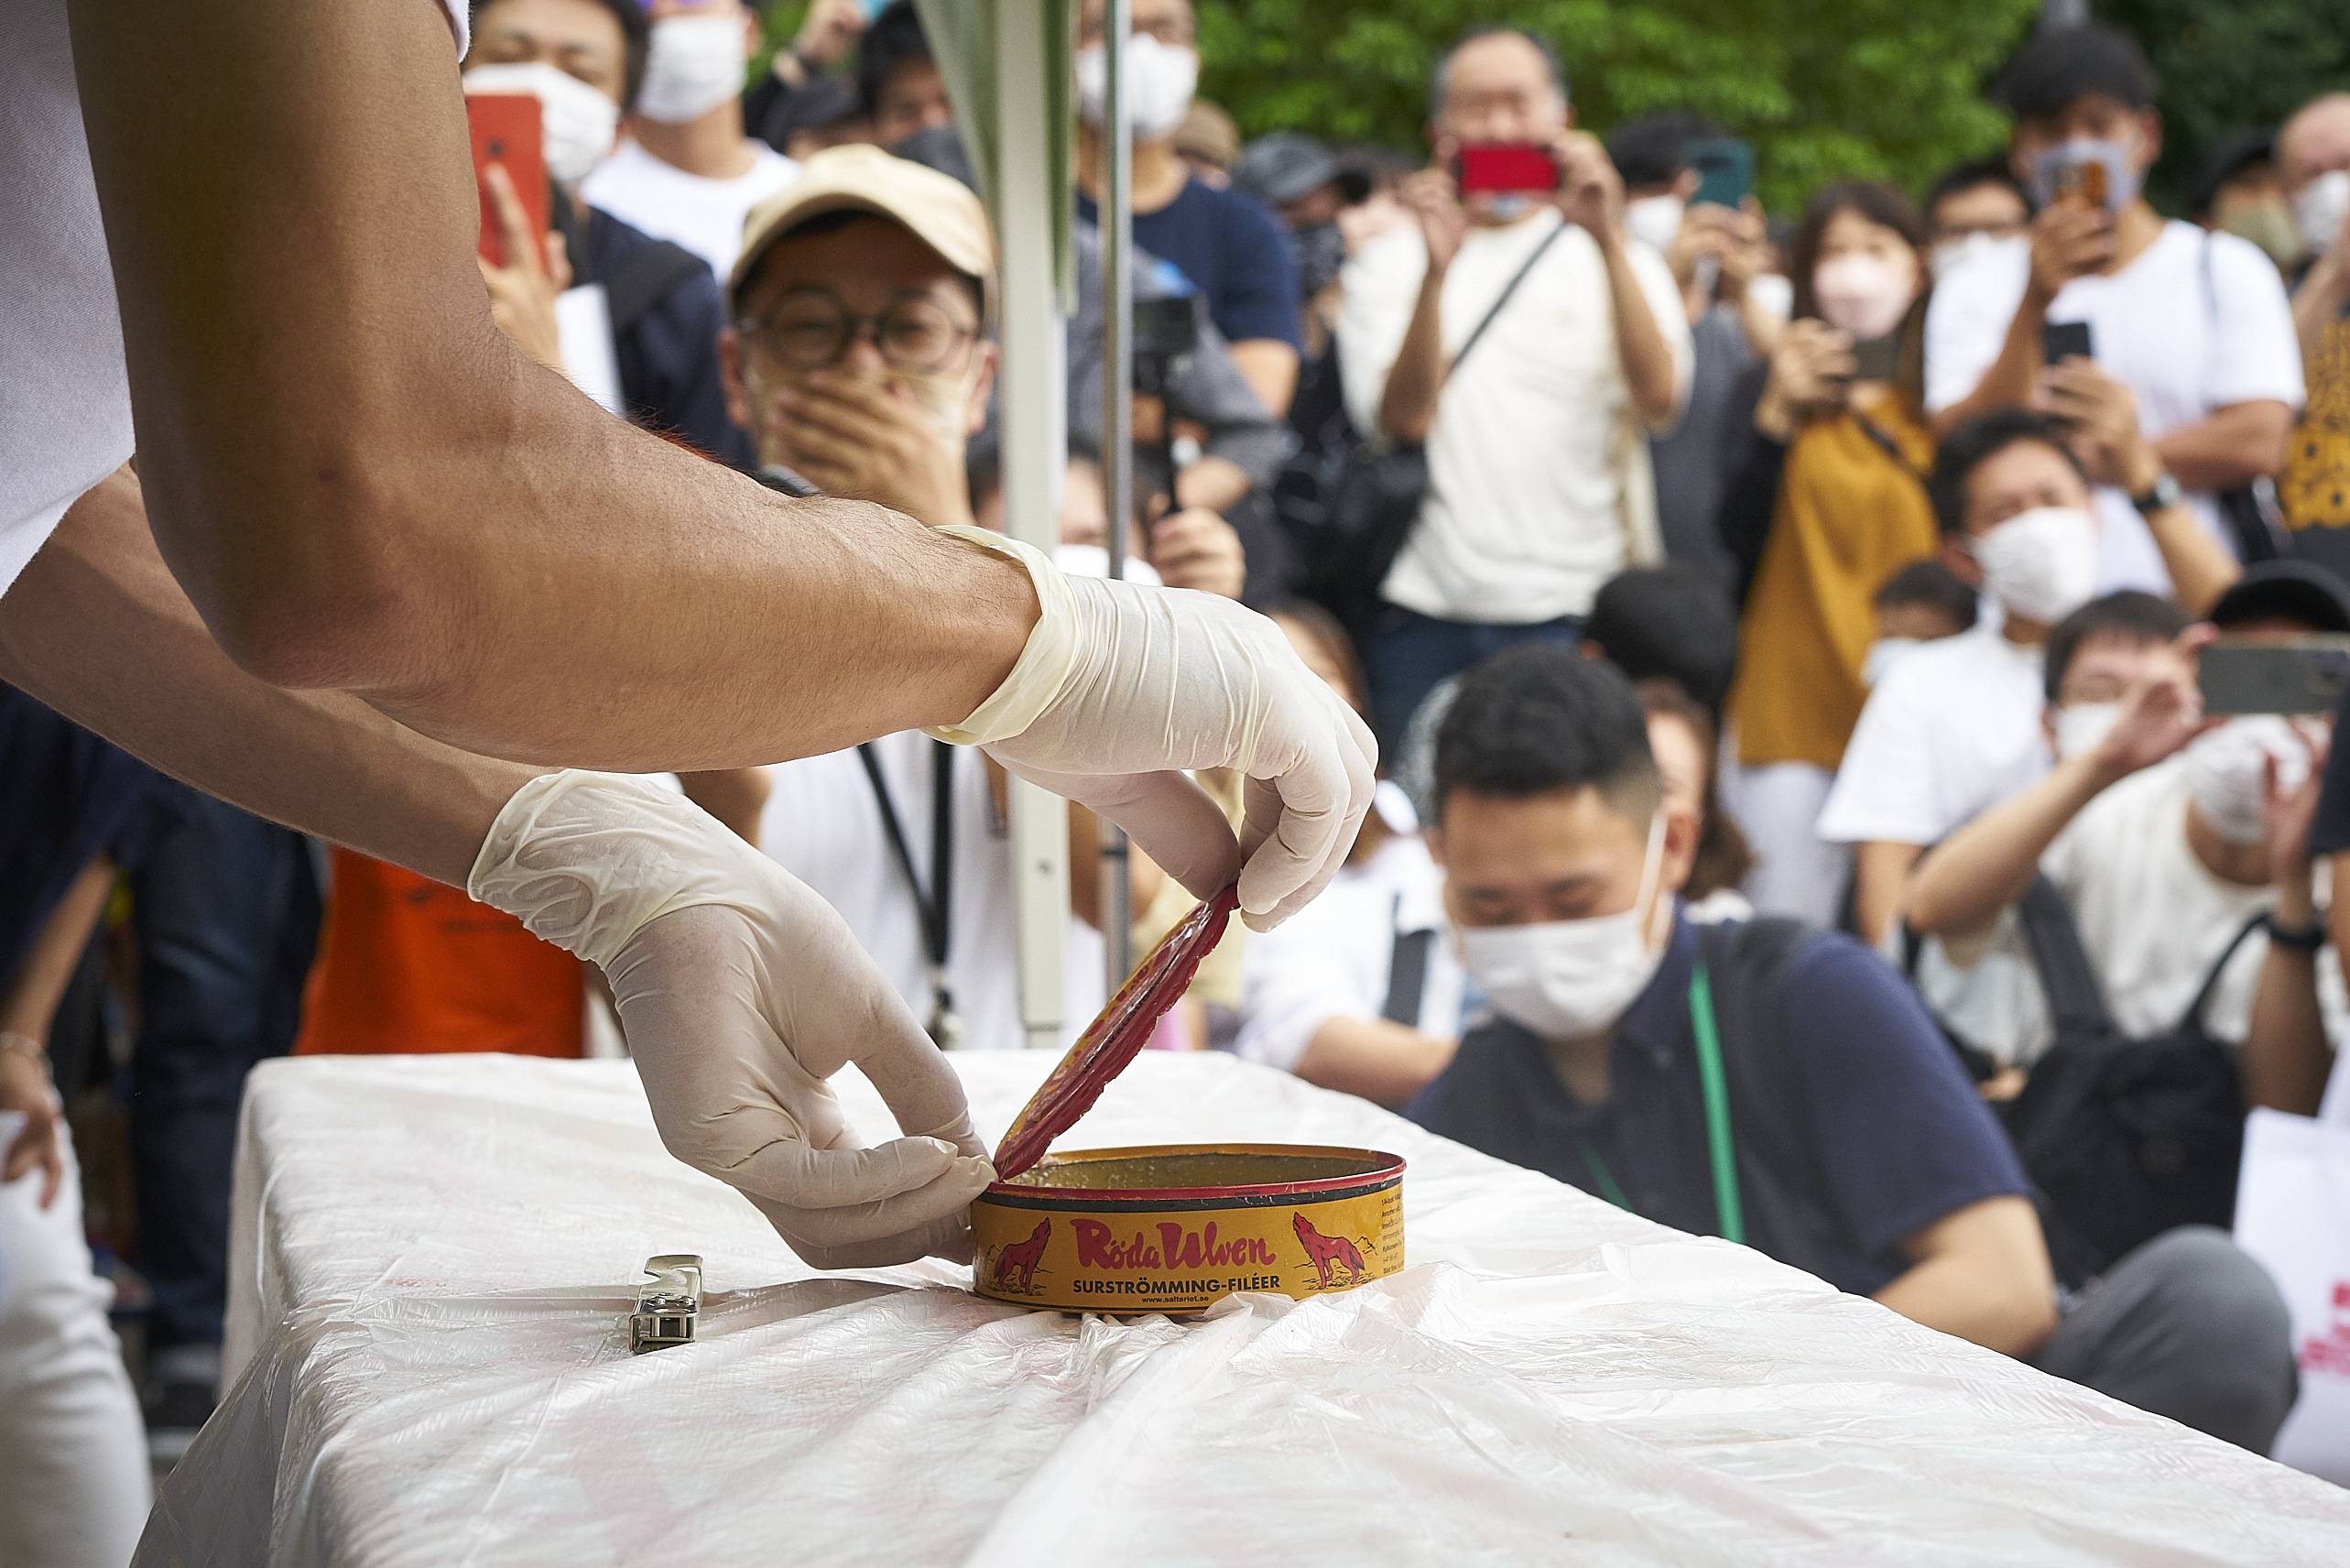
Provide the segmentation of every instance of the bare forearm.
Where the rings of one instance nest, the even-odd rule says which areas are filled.
[[[1996,408],[2023,406],[2029,400],[2035,379],[2042,367],[2040,339],[2047,319],[2048,300],[2029,286],[2011,321],[1998,355],[1971,393],[1933,417],[1934,432],[1941,437],[1968,419]]]
[[[1379,409],[1379,426],[1385,436],[1401,442],[1424,442],[1432,423],[1445,376],[1442,334],[1442,297],[1443,275],[1431,268],[1422,282],[1413,313],[1398,355],[1389,372]]]
[[[1400,1106],[1442,1071],[1455,1051],[1457,1042],[1434,1037],[1385,1019],[1331,1018],[1316,1029],[1297,1065],[1297,1076],[1318,1086],[1351,1094],[1390,1106]]]
[[[1599,241],[1605,263],[1619,360],[1634,406],[1646,424],[1655,429],[1672,421],[1680,400],[1673,355],[1659,327],[1620,234]]]
[[[1909,871],[1902,904],[1903,919],[1920,935],[1949,936],[1983,928],[2026,893],[2049,846],[2085,805],[2111,781],[2086,756],[2058,764],[2047,776],[2008,800],[1978,814],[1925,854]]]
[[[1253,485],[1248,473],[1226,457],[1205,454],[1182,470],[1176,482],[1177,508],[1202,507],[1221,513],[1237,504]]]
[[[2191,617],[2206,615],[2220,595],[2242,575],[2242,568],[2234,556],[2207,531],[2194,513],[2183,504],[2157,510],[2147,517],[2148,528],[2172,583],[2173,598]]]
[[[1863,843],[1855,846],[1855,919],[1860,936],[1872,946],[1881,946],[1901,914],[1906,878],[1918,859],[1921,846],[1886,841]]]
[[[1877,1291],[1872,1299],[1912,1321],[2008,1356],[2025,1356],[2039,1348],[2055,1326],[2052,1294],[2020,1286],[2004,1271],[1964,1256],[1945,1255],[1920,1262]]]
[[[2172,430],[2152,441],[2156,452],[2182,486],[2194,491],[2222,491],[2277,474],[2282,466],[2292,421],[2292,410],[2283,403],[2265,400],[2230,405],[2192,423]]]
[[[351,691],[439,739],[507,757],[629,769],[733,767],[828,749],[887,730],[961,720],[1010,669],[1037,609],[1017,565],[937,538],[894,513],[846,502],[790,502],[609,418],[496,333],[472,257],[477,219],[447,29],[434,5],[332,0],[294,9],[234,0],[172,44],[153,5],[76,5],[76,54],[125,321],[147,502],[165,558],[230,653],[277,684]],[[191,84],[163,106],[130,84],[166,77]]]
[[[1285,418],[1294,395],[1300,366],[1298,351],[1283,341],[1270,339],[1240,341],[1228,344],[1228,352],[1235,368],[1275,419]]]
[[[762,768],[747,768],[679,774],[679,781],[686,797],[754,847],[758,846],[760,818],[772,790],[768,777]]]
[[[0,1030],[46,1041],[56,1012],[102,913],[114,880],[114,866],[101,855],[82,869],[49,912],[14,976],[0,976]]]
[[[2240,1058],[2246,1103],[2307,1116],[2316,1114],[2333,1067],[2334,1051],[2327,1036],[2316,983],[2320,953],[2297,951],[2271,942],[2259,974]],[[2317,918],[2307,869],[2280,882],[2275,917],[2281,926],[2303,929]]]
[[[235,667],[213,642],[156,551],[140,510],[138,484],[125,469],[78,503],[0,604],[0,674],[51,706],[180,779],[252,811],[461,887],[492,818],[533,770],[467,754],[418,735],[354,699],[328,693],[291,693],[260,681]]]

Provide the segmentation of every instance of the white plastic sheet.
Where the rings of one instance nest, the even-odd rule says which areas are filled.
[[[660,1152],[627,1065],[491,1059],[309,1060],[266,1064],[254,1078],[240,1151],[232,1336],[245,1376],[165,1488],[142,1563],[577,1564],[658,1561],[921,1564],[1574,1563],[2350,1563],[2350,1495],[1925,1329],[1740,1248],[1675,1234],[1423,1133],[1372,1107],[1230,1058],[1145,1053],[1071,1138],[1080,1144],[1238,1138],[1371,1144],[1407,1155],[1408,1269],[1355,1293],[1308,1301],[1237,1297],[1194,1323],[1039,1315],[978,1300],[943,1263],[830,1278],[802,1269],[743,1201]],[[622,1321],[646,1256],[700,1251],[711,1295],[698,1344],[631,1358]],[[982,1129],[1000,1128],[1049,1063],[1035,1052],[960,1056]],[[883,1113],[861,1084],[851,1098],[858,1126],[878,1130]]]

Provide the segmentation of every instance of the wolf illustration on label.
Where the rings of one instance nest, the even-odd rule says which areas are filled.
[[[1034,1276],[1050,1234],[1051,1221],[1048,1218],[1039,1221],[1027,1240],[1004,1247],[996,1256],[990,1278],[991,1284],[1005,1290],[1025,1294],[1032,1292]]]
[[[1366,1275],[1365,1264],[1354,1242],[1344,1236],[1325,1236],[1316,1230],[1301,1211],[1292,1215],[1296,1236],[1316,1270],[1319,1288],[1327,1289],[1360,1282]],[[1333,1268],[1343,1268],[1347,1272],[1333,1279]]]

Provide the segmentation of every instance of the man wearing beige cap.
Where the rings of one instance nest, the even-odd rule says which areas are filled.
[[[743,1190],[807,1258],[835,1267],[963,1248],[962,1210],[990,1175],[955,1076],[829,906],[693,806],[622,772],[753,766],[926,726],[1123,823],[1156,862],[1203,896],[1237,874],[1246,918],[1277,924],[1327,882],[1369,802],[1371,744],[1268,623],[1221,599],[1066,577],[1040,554],[975,531],[930,529],[872,503],[786,499],[610,417],[499,334],[473,260],[479,219],[457,77],[465,8],[419,0],[213,0],[198,29],[162,0],[8,0],[0,90],[0,677],[184,779],[260,812],[455,884],[606,971],[661,1137],[673,1153]],[[852,1060],[879,1089],[907,1137],[859,1149],[825,1080]],[[1238,838],[1183,770],[1217,766],[1248,776],[1250,812]]]

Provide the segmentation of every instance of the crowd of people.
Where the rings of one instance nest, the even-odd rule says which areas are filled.
[[[1099,577],[1116,529],[1132,576],[1261,608],[1384,744],[1377,803],[1329,890],[1277,931],[1230,935],[1155,1044],[1225,1051],[1350,1094],[1664,1224],[1746,1242],[1917,1320],[2261,1451],[2293,1403],[2297,1371],[2277,1288],[2227,1234],[2247,1108],[2350,1117],[2334,1057],[2350,1020],[2327,898],[2350,836],[2350,761],[2331,756],[2329,715],[2207,714],[2197,668],[2206,648],[2350,633],[2350,93],[2228,146],[2187,219],[2165,218],[2142,192],[2162,143],[2153,73],[2126,36],[2092,25],[2038,33],[1997,78],[2011,146],[1913,192],[1848,180],[1769,214],[1751,192],[1752,149],[1695,114],[1656,113],[1592,134],[1575,121],[1572,40],[1480,28],[1431,61],[1424,148],[1333,147],[1292,129],[1247,142],[1203,99],[1191,0],[1134,0],[1127,55],[1139,342],[1132,494],[1111,494],[1102,459],[1103,6],[1085,6],[1075,57],[1078,310],[1070,325],[1060,565]],[[911,5],[823,0],[745,93],[759,21],[740,0],[475,0],[465,92],[538,100],[550,222],[495,167],[482,198],[506,242],[481,273],[499,327],[611,411],[787,494],[875,500],[929,525],[1003,528],[994,241],[939,67]],[[56,1083],[124,1087],[135,1225],[109,1223],[145,1293],[146,1423],[161,1457],[185,1443],[217,1396],[231,1156],[244,1073],[279,1052],[498,1051],[577,1057],[613,1034],[590,968],[459,890],[221,806],[0,687],[0,1092],[12,1236],[45,1236],[53,1287],[11,1293],[0,1348],[29,1420],[118,1512],[144,1510],[145,1464],[116,1442],[133,1399],[86,1259]],[[677,775],[673,786],[824,897],[942,1047],[1020,1046],[1006,772],[983,755],[915,731],[764,768]],[[1128,909],[1104,907],[1098,824],[1071,811],[1065,1014],[1072,1030],[1104,1001],[1105,931],[1151,941],[1190,900],[1137,851]],[[2150,1166],[2078,1063],[2120,1049],[2201,1073]],[[1466,180],[1464,150],[1539,147],[1553,178],[1536,191]],[[1202,779],[1236,817],[1239,782]]]

